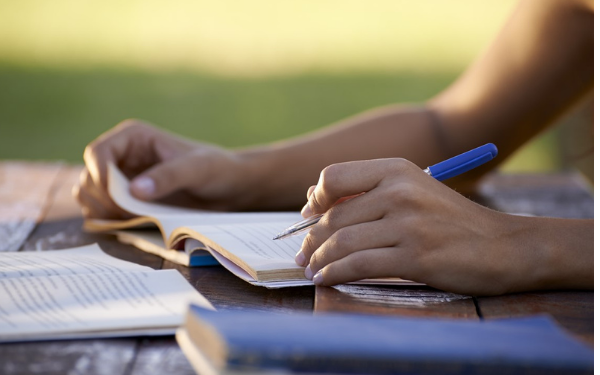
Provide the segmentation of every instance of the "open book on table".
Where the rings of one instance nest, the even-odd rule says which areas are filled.
[[[72,249],[37,252],[14,252],[0,253],[0,342],[39,340],[174,334],[176,329],[183,322],[189,303],[198,303],[202,308],[213,309],[212,305],[175,270],[156,270],[108,256],[95,244]]]
[[[108,190],[114,202],[127,212],[136,216],[132,219],[120,221],[89,219],[85,221],[84,228],[89,231],[102,231],[115,233],[120,241],[131,244],[143,250],[153,253],[180,264],[189,265],[200,265],[215,264],[215,260],[237,276],[252,284],[271,288],[306,285],[312,285],[311,281],[304,279],[304,268],[296,265],[294,258],[301,245],[303,239],[302,235],[279,241],[272,240],[273,236],[292,223],[302,219],[298,212],[274,212],[228,213],[188,209],[138,200],[129,193],[129,180],[113,165],[109,165],[108,174]],[[395,284],[408,282],[396,278],[392,279],[365,280],[360,283]],[[160,231],[139,230],[147,226],[156,227]]]

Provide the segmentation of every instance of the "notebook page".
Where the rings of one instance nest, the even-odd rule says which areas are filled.
[[[219,246],[241,259],[252,268],[256,270],[268,270],[298,268],[303,268],[295,264],[295,255],[299,250],[306,234],[302,234],[282,240],[271,239],[291,222],[264,222],[262,223],[251,223],[236,225],[188,226],[190,230],[195,231],[215,244],[215,246],[209,243],[211,247]]]
[[[85,246],[66,250],[54,251],[28,252],[4,253],[0,254],[0,280],[9,278],[62,275],[90,273],[112,272],[116,271],[127,272],[152,271],[150,267],[143,266],[133,263],[121,260],[108,255],[101,250],[97,244]]]
[[[212,308],[209,302],[201,295],[175,270],[155,271],[143,266],[129,267],[126,262],[118,260],[110,267],[111,257],[105,254],[95,268],[93,254],[84,261],[85,253],[91,249],[84,248],[79,255],[76,250],[52,251],[41,253],[20,253],[10,255],[24,255],[25,261],[20,265],[13,256],[10,263],[13,269],[21,268],[27,271],[0,272],[0,342],[34,338],[60,338],[62,334],[89,332],[107,330],[138,329],[141,335],[145,329],[170,328],[174,332],[175,327],[182,323],[185,310],[189,302],[197,302],[207,308]],[[52,255],[65,255],[59,253],[71,253],[71,257],[78,258],[75,264],[84,264],[89,268],[78,274],[73,266],[69,265],[61,270],[51,264],[50,271],[34,269],[29,255],[47,256]],[[37,268],[43,268],[43,262],[39,262]]]
[[[109,164],[109,192],[115,203],[125,210],[136,215],[156,218],[162,225],[165,237],[169,238],[175,229],[192,225],[230,224],[260,222],[282,221],[284,227],[303,218],[298,212],[247,212],[243,213],[225,212],[218,212],[185,208],[140,200],[132,196],[129,190],[129,181],[116,166]]]

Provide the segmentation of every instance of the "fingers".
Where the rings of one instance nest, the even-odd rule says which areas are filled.
[[[72,193],[75,199],[81,204],[84,217],[89,218],[120,219],[130,217],[131,215],[127,213],[115,204],[105,192],[105,190],[96,186],[88,170],[83,168],[80,178],[79,185],[73,186]]]
[[[307,205],[303,210],[302,214],[308,216],[319,213],[324,213],[342,198],[353,196],[372,190],[380,184],[382,180],[391,175],[399,175],[419,168],[404,159],[379,159],[373,160],[359,161],[335,164],[329,166],[322,171],[318,183],[310,195]]]
[[[313,254],[327,239],[336,234],[339,230],[362,223],[367,223],[381,219],[385,213],[387,204],[384,200],[378,197],[378,191],[374,190],[346,202],[342,203],[336,205],[326,212],[324,216],[320,219],[318,224],[313,227],[305,238],[297,257],[297,263],[301,266],[306,266]],[[370,236],[369,231],[362,234],[365,238]]]
[[[105,209],[103,205],[98,202],[95,198],[88,194],[77,185],[75,185],[72,190],[72,194],[81,206],[81,210],[84,218],[109,218],[113,215],[109,211]]]
[[[96,186],[106,189],[107,185],[107,164],[113,163],[119,166],[124,159],[128,163],[133,162],[136,164],[141,164],[140,158],[147,158],[152,156],[153,152],[150,141],[143,141],[150,139],[158,130],[139,120],[130,119],[122,122],[113,128],[101,135],[87,146],[84,152],[84,161],[93,181]],[[143,153],[132,158],[125,158],[134,146],[134,143],[149,143]]]
[[[222,161],[209,149],[204,149],[173,159],[164,161],[156,164],[139,175],[132,181],[130,188],[133,195],[144,200],[155,200],[166,196],[176,191],[188,188],[194,185],[208,185],[215,175],[219,174],[227,173],[227,171],[223,171]]]
[[[313,186],[310,186],[307,192],[307,200],[310,199],[310,195],[311,196],[313,192],[316,187],[316,185],[311,185]]]
[[[395,277],[399,277],[407,279],[411,279],[409,271],[412,262],[401,254],[402,249],[396,248],[374,248],[353,253],[329,264],[325,267],[317,272],[313,278],[313,282],[317,285],[330,286],[370,278]]]
[[[310,263],[305,270],[305,275],[310,280],[314,274],[329,264],[351,255],[355,253],[377,248],[391,247],[400,245],[395,229],[379,221],[359,224],[343,228],[337,231],[320,246],[310,259]]]
[[[380,259],[385,253],[380,251],[373,253],[374,249],[398,249],[402,238],[402,225],[419,206],[422,190],[417,180],[425,176],[419,167],[403,159],[381,159],[375,160],[337,164],[329,167],[322,172],[319,182],[314,189],[308,190],[309,201],[302,213],[325,212],[318,224],[314,226],[305,239],[295,261],[300,265],[306,266],[305,275],[310,280],[315,275],[317,284],[334,264],[344,264],[350,260],[360,260],[366,254],[379,254]],[[360,262],[351,264],[357,271],[340,272],[333,280],[356,280],[366,277],[374,277],[380,274],[398,275],[389,269],[384,260],[379,259],[363,268]]]
[[[193,179],[198,173],[198,164],[202,162],[193,157],[182,157],[157,164],[135,178],[131,183],[130,188],[133,195],[144,200],[154,200],[168,195],[189,185]]]

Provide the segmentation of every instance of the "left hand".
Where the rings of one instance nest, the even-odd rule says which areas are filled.
[[[309,190],[309,200],[303,211],[304,216],[320,213],[325,214],[306,237],[296,258],[298,265],[306,266],[306,276],[318,285],[332,285],[369,278],[396,277],[421,282],[436,288],[463,294],[486,295],[502,294],[517,289],[529,267],[535,266],[535,258],[519,250],[513,234],[520,230],[517,217],[490,210],[467,199],[426,174],[417,166],[403,159],[380,159],[334,164],[323,170],[317,185]],[[339,199],[350,196],[356,196],[340,204]]]

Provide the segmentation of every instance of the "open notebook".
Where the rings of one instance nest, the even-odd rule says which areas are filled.
[[[111,257],[103,252],[97,244],[70,249],[38,252],[16,252],[0,253],[0,342],[40,340],[174,334],[178,326],[182,323],[189,303],[199,303],[203,308],[214,309],[210,303],[199,293],[175,270],[157,270]]]
[[[131,220],[113,221],[91,219],[85,221],[84,228],[89,231],[103,231],[115,233],[120,241],[134,245],[143,250],[153,253],[180,264],[191,265],[213,264],[215,260],[237,276],[252,284],[274,288],[291,286],[312,285],[311,281],[306,280],[304,276],[304,268],[296,265],[294,258],[301,245],[303,239],[302,235],[279,241],[272,240],[273,236],[292,223],[301,220],[300,213],[292,212],[224,213],[189,209],[142,201],[135,198],[129,192],[129,183],[125,176],[113,165],[109,165],[109,193],[116,204],[126,211],[136,216]],[[394,284],[407,282],[399,279],[366,280],[360,283]],[[140,227],[156,226],[160,231],[139,230]]]

